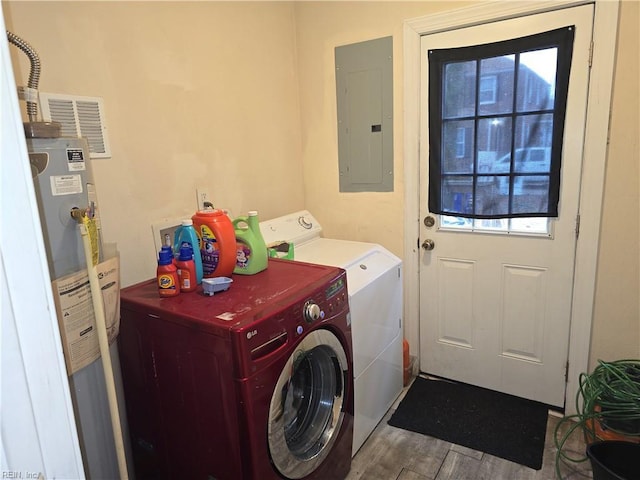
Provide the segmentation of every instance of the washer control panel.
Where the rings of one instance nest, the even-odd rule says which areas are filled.
[[[303,334],[309,326],[317,322],[321,322],[341,313],[346,309],[348,312],[348,299],[346,287],[346,275],[344,274],[333,282],[318,290],[308,297],[306,301],[291,309],[293,316],[299,318],[295,330],[297,335]],[[294,313],[297,309],[297,315]]]

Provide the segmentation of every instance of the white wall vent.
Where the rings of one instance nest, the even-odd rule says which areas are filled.
[[[90,97],[39,92],[41,111],[44,121],[55,121],[62,124],[62,136],[84,137],[88,140],[91,158],[110,158],[111,154],[105,119],[103,99],[99,97]]]

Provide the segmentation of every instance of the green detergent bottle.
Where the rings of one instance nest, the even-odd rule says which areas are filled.
[[[248,217],[238,217],[233,222],[236,239],[236,264],[233,273],[251,275],[262,271],[266,269],[268,265],[268,257],[266,245],[260,230],[257,211],[248,211]]]

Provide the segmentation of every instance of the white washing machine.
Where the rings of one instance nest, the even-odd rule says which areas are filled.
[[[293,245],[294,260],[340,267],[346,270],[352,326],[354,374],[354,426],[352,456],[356,453],[399,395],[403,387],[402,339],[402,263],[400,259],[378,244],[323,238],[321,224],[307,211],[301,211],[261,222],[260,227],[267,246],[286,241]]]

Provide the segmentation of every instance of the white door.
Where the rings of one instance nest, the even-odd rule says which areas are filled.
[[[578,7],[423,36],[421,42],[421,59],[420,206],[420,242],[431,241],[420,253],[420,365],[423,372],[563,407],[567,364],[580,179],[588,82],[593,6],[587,5]],[[428,211],[429,134],[428,116],[429,98],[428,51],[435,49],[479,45],[527,36],[574,25],[575,31],[565,122],[558,217],[549,219],[471,220],[435,215]],[[478,161],[500,162],[499,152],[478,152]],[[541,157],[544,163],[544,150],[529,153]],[[522,188],[516,179],[512,189]],[[495,189],[505,188],[498,181]],[[436,222],[430,227],[429,217]]]

